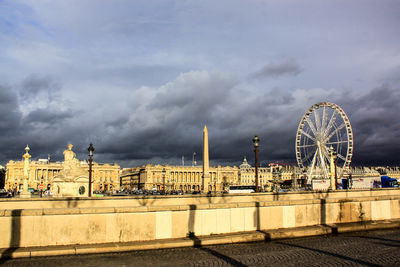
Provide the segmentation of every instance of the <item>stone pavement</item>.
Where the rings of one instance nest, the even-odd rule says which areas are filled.
[[[61,256],[12,259],[3,259],[1,263],[5,266],[400,266],[400,229],[368,231],[292,239],[286,239],[252,243],[245,243],[207,246],[135,251],[119,253]]]

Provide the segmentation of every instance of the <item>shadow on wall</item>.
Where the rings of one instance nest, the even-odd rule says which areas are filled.
[[[195,223],[196,209],[197,209],[196,205],[189,205],[189,211],[188,228],[188,232],[187,237],[193,240],[194,247],[200,247],[201,245],[201,241],[195,234]]]
[[[258,232],[262,233],[264,236],[264,240],[265,242],[269,242],[271,241],[271,237],[269,233],[268,233],[263,230],[261,230],[261,209],[260,211],[261,207],[260,202],[256,201],[258,202],[255,202],[256,209],[254,213],[254,220],[257,233]]]
[[[209,191],[206,195],[208,204],[217,203],[226,203],[227,201],[227,197],[230,195],[225,193],[221,194],[216,194],[215,192]],[[202,197],[204,196],[200,196],[198,197]]]
[[[3,252],[0,259],[0,264],[2,264],[7,261],[7,260],[12,258],[12,254],[18,249],[20,245],[21,231],[21,218],[22,210],[12,210],[11,213],[11,235],[9,248],[4,251]]]
[[[326,199],[320,199],[320,224],[322,225],[326,225]]]
[[[327,205],[326,200],[327,194],[323,195],[320,195],[320,225],[325,226],[327,226],[331,228],[332,234],[338,234],[338,230],[336,226],[330,225],[327,224]]]
[[[151,197],[145,196],[140,196],[142,197],[138,197],[137,199],[140,205],[141,206],[143,206],[152,205],[154,201],[155,202],[156,199]]]
[[[193,246],[207,253],[216,257],[233,266],[241,266],[239,267],[247,266],[232,258],[222,254],[219,252],[209,247],[203,247],[201,243],[201,241],[195,234],[195,220],[196,212],[197,208],[196,205],[189,205],[190,207],[189,212],[188,229],[189,233],[188,231],[187,237],[192,240],[193,240]]]
[[[260,211],[261,213],[260,208],[260,202],[257,202],[255,203],[256,207],[255,213],[254,215],[254,219],[256,230],[259,231],[261,230],[261,224]]]
[[[188,231],[187,236],[193,240],[194,240],[195,246],[197,245],[196,241],[197,242],[201,240],[196,239],[195,230],[195,218],[196,214],[197,206],[193,204],[192,204],[190,205],[189,206],[189,210],[188,229],[187,227]],[[213,199],[217,196],[211,194],[207,194],[206,196],[207,198],[208,204],[214,203]],[[225,197],[226,196],[222,195],[222,203],[226,203],[227,202]]]
[[[279,201],[279,192],[273,192],[273,201]]]
[[[67,197],[66,200],[67,204],[67,208],[76,208],[78,205],[78,199],[70,197]]]

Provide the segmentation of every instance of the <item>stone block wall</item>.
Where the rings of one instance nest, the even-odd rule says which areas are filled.
[[[308,226],[315,225],[328,225],[338,223],[393,219],[400,219],[400,190],[383,190],[372,192],[363,191],[351,194],[340,192],[330,195],[323,195],[314,193],[302,194],[289,194],[279,196],[280,200],[273,200],[276,196],[269,194],[255,194],[244,196],[234,196],[212,199],[202,196],[166,199],[166,205],[160,205],[161,198],[152,199],[159,205],[152,204],[128,206],[144,199],[103,199],[99,200],[77,199],[72,207],[67,207],[70,200],[49,200],[46,207],[46,200],[38,201],[36,207],[31,204],[31,208],[19,209],[4,209],[7,203],[15,207],[23,203],[33,203],[24,201],[12,201],[0,203],[4,207],[0,211],[0,248],[84,244],[141,241],[172,238],[181,238],[190,235],[198,236],[260,230],[267,230]],[[52,208],[53,201],[57,202],[63,208]],[[96,207],[100,203],[106,204],[102,207]],[[87,207],[91,202],[94,207]]]

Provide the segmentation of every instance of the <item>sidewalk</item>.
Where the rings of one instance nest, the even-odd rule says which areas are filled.
[[[124,243],[112,243],[85,245],[54,246],[46,247],[11,248],[5,249],[0,249],[0,259],[47,256],[72,255],[117,252],[123,252],[137,250],[146,250],[167,248],[184,247],[200,246],[235,243],[263,241],[267,241],[279,239],[294,238],[310,236],[335,234],[347,232],[365,231],[383,229],[400,228],[400,220],[386,220],[384,221],[375,221],[352,223],[347,223],[328,225],[318,225],[314,226],[262,231],[244,232],[222,235],[201,236],[197,237],[196,236],[177,239],[169,239],[145,241],[140,241]]]

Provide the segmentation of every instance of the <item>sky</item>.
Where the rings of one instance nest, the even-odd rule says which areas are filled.
[[[183,155],[186,164],[191,165],[193,152],[197,152],[197,161],[201,165],[203,128],[206,124],[209,132],[210,163],[216,165],[239,165],[245,155],[251,164],[254,160],[252,139],[256,133],[260,139],[260,160],[262,165],[275,161],[296,162],[295,141],[298,125],[304,113],[314,104],[326,101],[339,105],[346,113],[351,123],[354,135],[354,152],[352,165],[399,165],[400,135],[400,2],[396,0],[322,1],[283,0],[277,1],[248,0],[190,1],[70,0],[66,1],[30,0],[0,0],[0,164],[4,166],[10,160],[21,160],[25,145],[29,145],[33,159],[44,158],[51,154],[51,160],[63,160],[62,153],[71,142],[79,160],[87,159],[87,148],[91,142],[95,146],[94,161],[117,164],[125,168],[147,164],[180,164]]]

